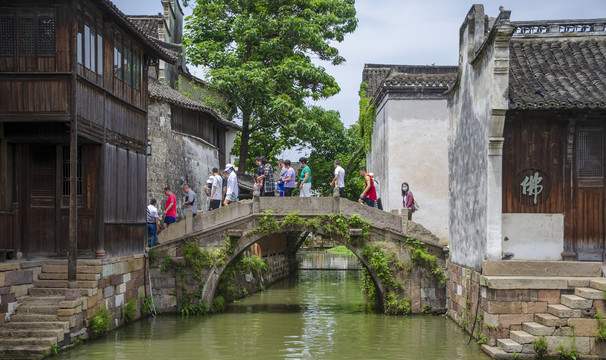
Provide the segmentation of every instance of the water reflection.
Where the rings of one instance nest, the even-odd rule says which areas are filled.
[[[298,276],[276,284],[266,291],[230,305],[227,312],[202,318],[188,319],[169,315],[140,321],[114,332],[106,338],[93,341],[60,355],[59,359],[251,359],[460,359],[464,360],[488,359],[474,342],[468,348],[466,334],[451,321],[443,317],[426,316],[398,317],[364,312],[364,299],[360,289],[360,273],[355,271],[300,271]]]
[[[359,270],[360,266],[357,257],[354,255],[348,256],[338,255],[325,251],[308,251],[299,253],[300,267],[301,270],[336,270],[340,269],[345,270]]]

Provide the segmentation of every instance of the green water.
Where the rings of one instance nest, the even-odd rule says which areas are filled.
[[[201,318],[186,319],[168,315],[142,320],[113,332],[105,338],[88,342],[57,357],[61,359],[160,359],[164,360],[187,359],[434,359],[488,359],[477,344],[466,345],[468,336],[451,321],[442,316],[421,316],[399,317],[364,312],[364,298],[360,290],[360,275],[359,271],[303,270],[292,278],[273,285],[270,289],[230,305],[227,312]]]

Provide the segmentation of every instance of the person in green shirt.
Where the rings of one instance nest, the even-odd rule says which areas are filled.
[[[299,186],[300,192],[300,197],[311,197],[311,171],[307,163],[308,159],[302,156],[299,160],[300,165],[302,169],[301,176],[301,182]]]

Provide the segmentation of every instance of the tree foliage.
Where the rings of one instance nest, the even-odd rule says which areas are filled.
[[[326,98],[338,93],[340,89],[334,78],[327,73],[324,68],[312,63],[312,56],[336,65],[345,61],[332,44],[343,40],[345,35],[355,30],[357,23],[354,0],[192,0],[195,4],[192,16],[187,18],[185,42],[187,56],[193,64],[207,67],[210,80],[218,89],[227,93],[242,117],[242,130],[239,141],[240,167],[245,168],[250,145],[255,145],[268,133],[275,134],[283,144],[296,135],[295,130],[308,122],[305,100]]]
[[[359,155],[357,151],[361,145],[361,140],[358,135],[359,131],[358,125],[353,125],[346,129],[340,119],[339,113],[335,111],[327,111],[318,107],[314,107],[309,110],[310,116],[316,119],[317,126],[311,129],[306,129],[306,134],[304,138],[312,149],[309,158],[309,163],[312,173],[312,188],[318,191],[323,196],[331,196],[331,189],[329,185],[334,177],[334,160],[340,160],[343,168],[350,166],[346,174],[345,183],[345,197],[356,202],[363,189],[364,183],[357,170],[365,164],[364,156],[359,156],[350,164],[350,162],[355,155]]]

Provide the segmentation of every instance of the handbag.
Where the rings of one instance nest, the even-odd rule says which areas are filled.
[[[415,211],[419,210],[420,208],[416,200],[415,200],[413,204]]]

